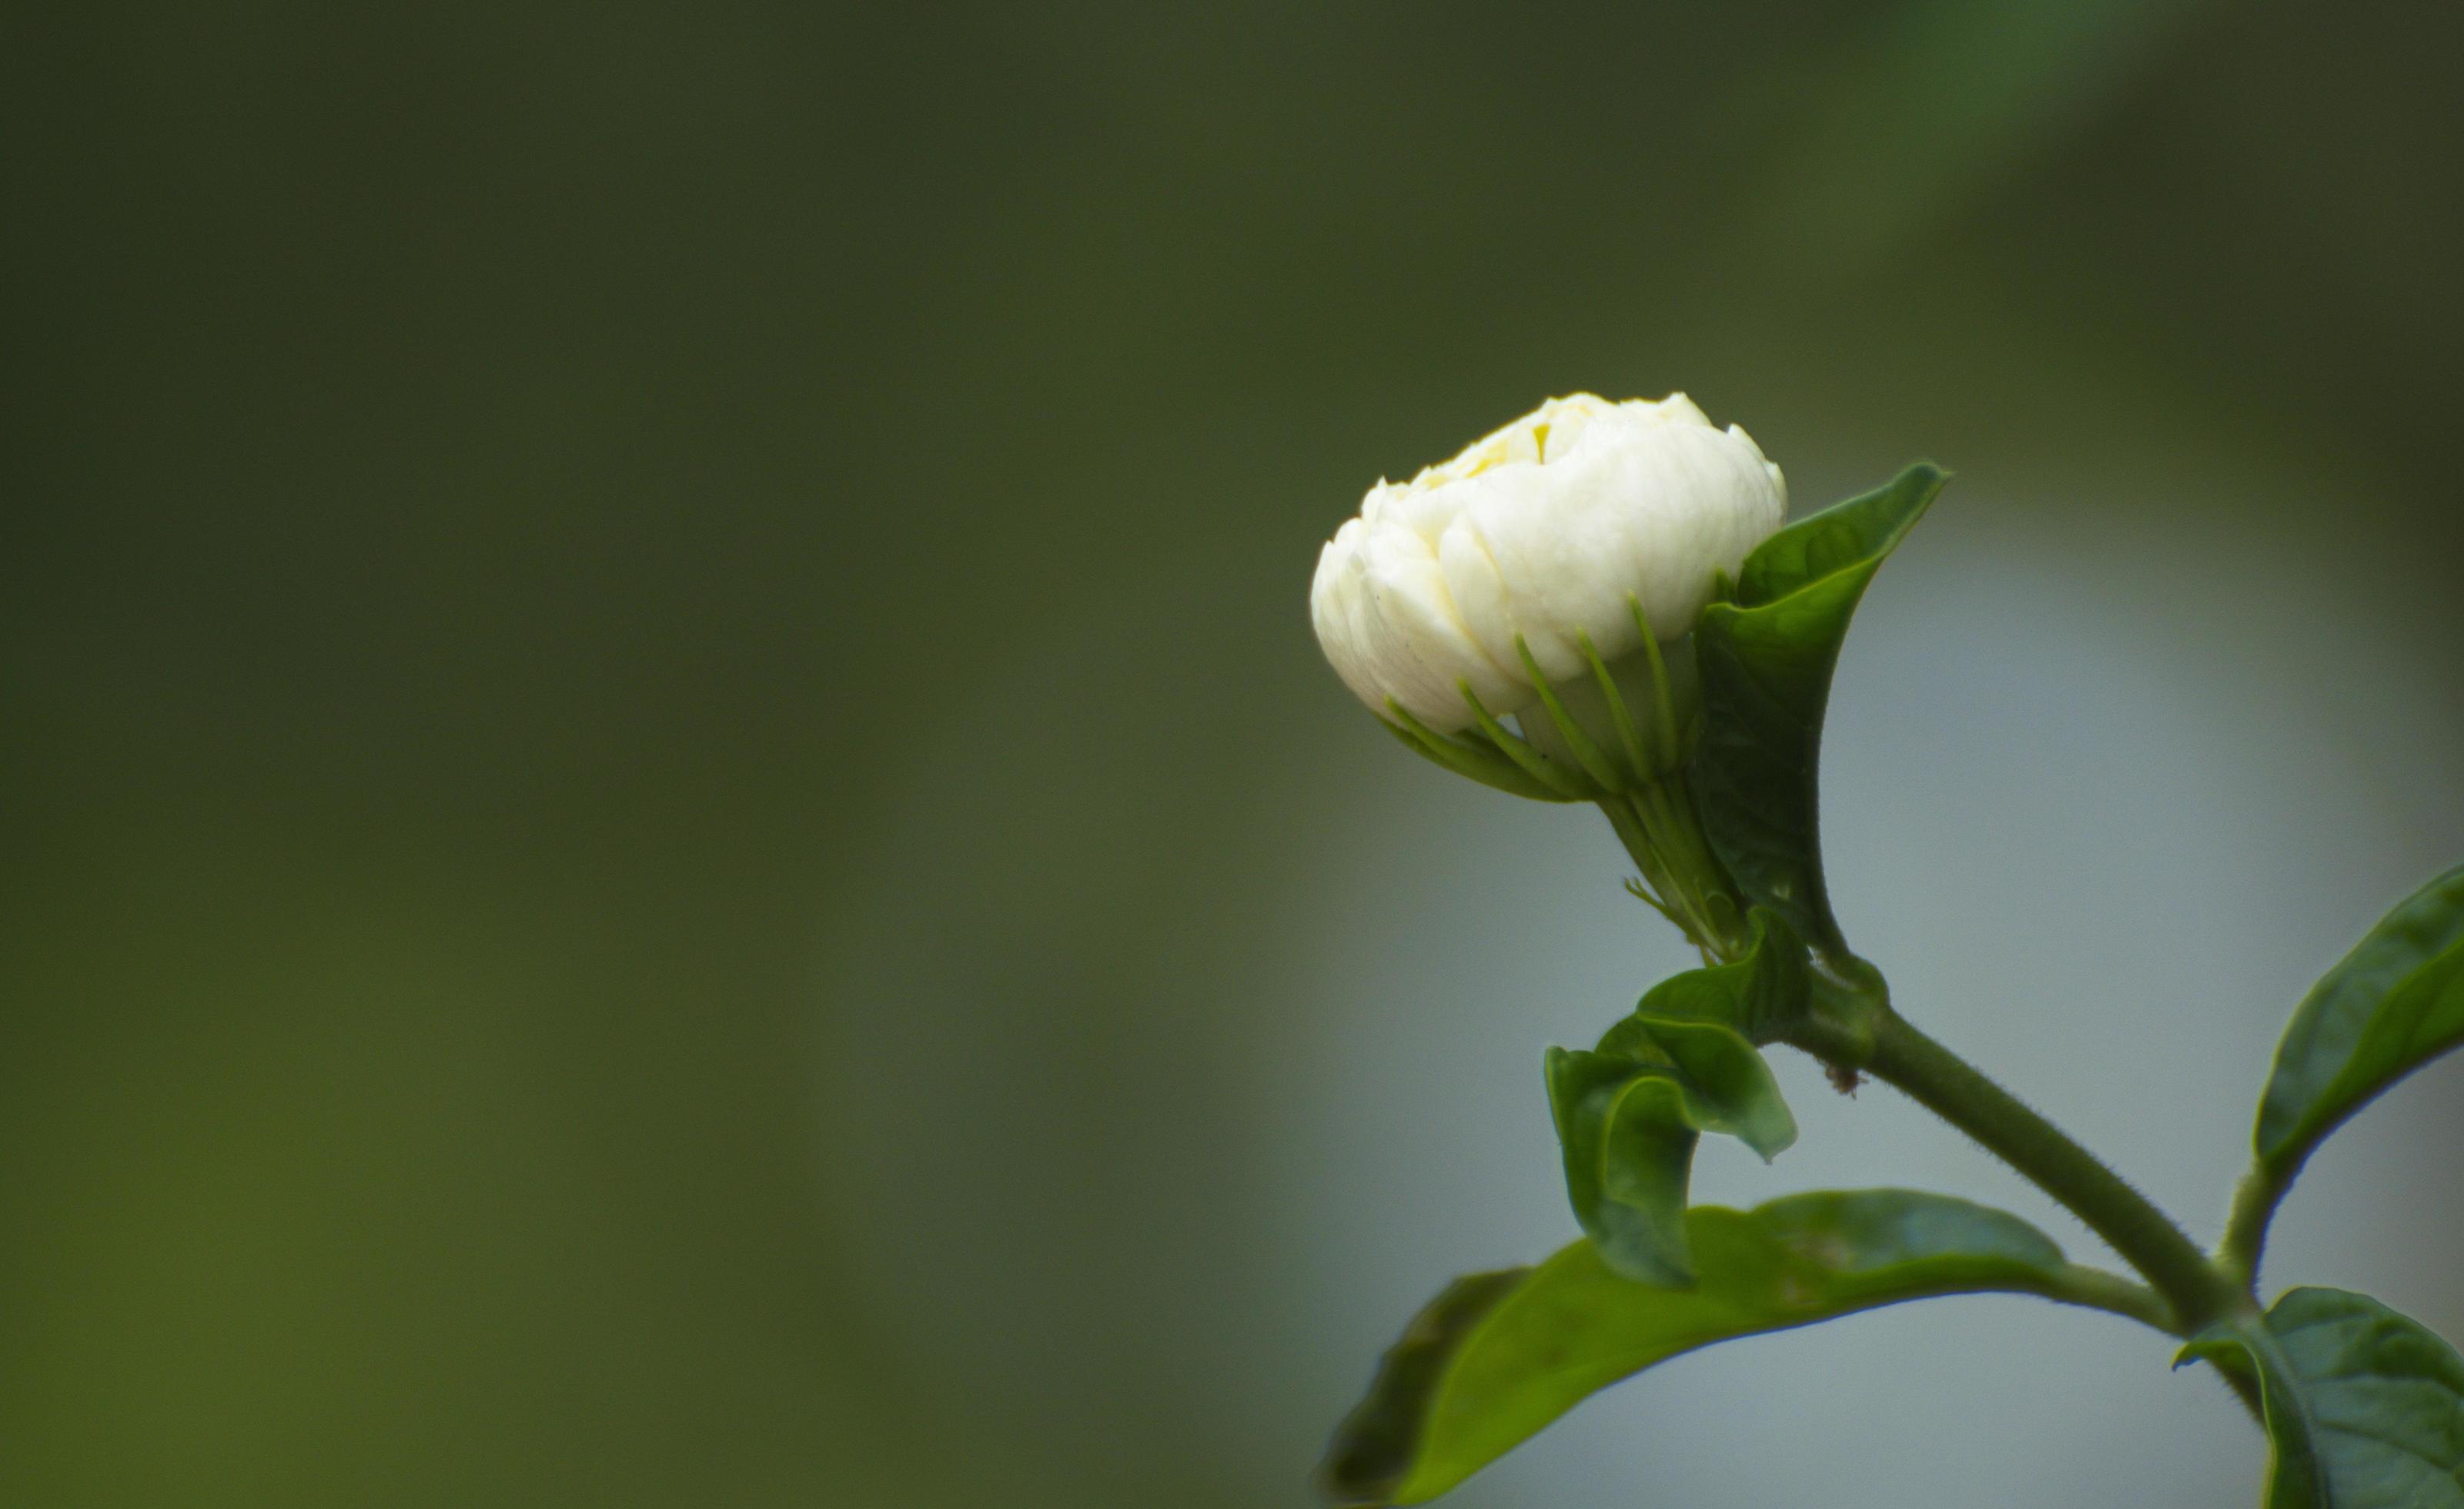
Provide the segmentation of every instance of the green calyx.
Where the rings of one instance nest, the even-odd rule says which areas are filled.
[[[1639,651],[1613,663],[1602,656],[1587,632],[1576,634],[1588,675],[1552,683],[1521,635],[1514,641],[1523,670],[1536,693],[1536,704],[1516,714],[1521,743],[1556,777],[1557,788],[1574,799],[1596,801],[1630,793],[1677,775],[1698,731],[1690,643],[1681,640],[1675,667],[1652,631],[1638,596],[1626,600],[1639,641]],[[1504,732],[1466,684],[1460,689],[1479,726],[1494,743]]]
[[[1641,638],[1641,652],[1612,664],[1601,655],[1586,633],[1577,635],[1589,674],[1564,682],[1551,682],[1520,634],[1515,645],[1524,671],[1536,693],[1536,704],[1512,714],[1517,725],[1509,728],[1464,681],[1457,685],[1474,727],[1453,735],[1437,732],[1390,698],[1386,725],[1407,747],[1454,772],[1518,795],[1555,802],[1604,801],[1677,775],[1695,735],[1689,646],[1676,670],[1649,629],[1639,599],[1629,596],[1629,608]]]
[[[1689,757],[1701,735],[1700,699],[1690,638],[1664,648],[1653,633],[1638,596],[1627,599],[1641,648],[1611,663],[1585,632],[1577,636],[1588,675],[1552,682],[1521,635],[1515,647],[1537,701],[1514,714],[1511,728],[1464,682],[1458,687],[1474,725],[1464,734],[1441,735],[1390,699],[1386,726],[1408,748],[1449,770],[1515,795],[1556,803],[1593,802],[1601,808],[1641,872],[1626,888],[1680,928],[1709,963],[1738,959],[1751,945],[1743,905],[1703,826],[1687,771]]]
[[[1680,929],[1709,964],[1738,960],[1753,945],[1744,905],[1704,833],[1690,785],[1681,773],[1619,795],[1600,799],[1599,806],[1641,872],[1639,879],[1628,879],[1626,889]]]

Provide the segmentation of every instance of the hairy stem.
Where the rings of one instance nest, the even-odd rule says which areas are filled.
[[[1868,1023],[1872,1045],[1860,1067],[1900,1089],[1975,1140],[2069,1209],[2141,1273],[2171,1308],[2175,1334],[2190,1335],[2226,1315],[2255,1309],[2250,1294],[2203,1254],[2168,1216],[2069,1136],[1974,1068],[1885,1007]],[[1823,1032],[1818,1028],[1797,1044],[1826,1057]]]
[[[2181,1335],[2172,1307],[2153,1290],[2120,1275],[2087,1265],[2073,1263],[2065,1265],[2058,1281],[2043,1290],[2046,1297],[2069,1304],[2101,1310],[2135,1320],[2167,1334]]]
[[[2245,1287],[2256,1283],[2270,1220],[2292,1180],[2290,1174],[2281,1174],[2262,1165],[2254,1166],[2238,1186],[2226,1229],[2217,1248],[2215,1262]]]

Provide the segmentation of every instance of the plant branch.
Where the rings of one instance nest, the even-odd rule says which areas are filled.
[[[2255,1285],[2271,1219],[2292,1181],[2292,1173],[2276,1171],[2262,1163],[2255,1165],[2237,1187],[2227,1227],[2217,1248],[2215,1262],[2244,1286]]]
[[[2170,1336],[2182,1335],[2171,1306],[2155,1291],[2125,1276],[2088,1265],[2069,1262],[2062,1270],[2059,1280],[2042,1290],[2045,1297],[2064,1303],[2103,1311],[2129,1319]]]
[[[1866,1025],[1872,1047],[1859,1066],[1899,1088],[1992,1152],[2069,1209],[2147,1279],[2172,1311],[2174,1334],[2192,1335],[2220,1318],[2256,1308],[2249,1294],[2209,1259],[2167,1215],[2066,1134],[1951,1052],[1884,1007]],[[1818,1025],[1796,1044],[1827,1058],[1828,1032]]]

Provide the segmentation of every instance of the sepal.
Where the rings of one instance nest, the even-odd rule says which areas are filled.
[[[1380,721],[1403,745],[1443,768],[1507,793],[1542,801],[1563,803],[1584,799],[1534,777],[1488,741],[1446,736],[1434,731],[1391,699],[1387,706],[1391,718]]]

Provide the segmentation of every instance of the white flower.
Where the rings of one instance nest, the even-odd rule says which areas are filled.
[[[1781,525],[1786,508],[1783,477],[1740,427],[1719,430],[1681,392],[1660,402],[1611,403],[1588,393],[1553,400],[1403,484],[1380,482],[1322,551],[1311,591],[1311,617],[1325,655],[1349,688],[1382,718],[1391,700],[1436,732],[1455,732],[1476,721],[1460,689],[1465,685],[1494,716],[1528,708],[1539,697],[1517,647],[1518,635],[1551,684],[1588,676],[1583,637],[1608,661],[1641,648],[1636,603],[1657,640],[1673,641],[1690,631],[1711,596],[1716,572],[1735,574],[1748,553]]]

